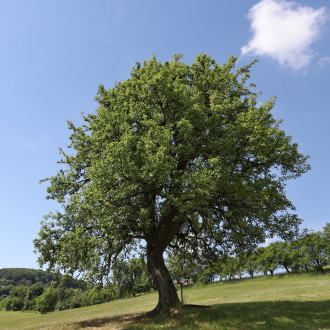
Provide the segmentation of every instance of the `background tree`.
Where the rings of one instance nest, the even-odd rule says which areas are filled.
[[[57,297],[56,290],[53,288],[47,288],[43,293],[43,294],[37,297],[36,300],[36,304],[37,310],[41,312],[43,314],[49,312],[54,311],[57,301]]]
[[[298,152],[298,147],[280,128],[280,122],[272,117],[273,99],[258,105],[257,95],[246,82],[250,75],[251,64],[233,71],[237,58],[231,57],[226,64],[220,66],[208,56],[201,53],[190,67],[180,61],[181,55],[175,55],[172,62],[159,63],[155,57],[133,68],[130,78],[107,91],[101,84],[96,99],[100,103],[96,113],[84,117],[85,123],[79,128],[68,122],[72,133],[69,147],[73,149],[71,155],[61,149],[63,158],[60,162],[63,166],[55,176],[49,178],[48,197],[62,204],[63,210],[48,214],[34,243],[41,265],[46,264],[52,269],[57,267],[72,274],[76,271],[100,281],[109,274],[113,262],[120,253],[126,253],[144,241],[148,270],[159,293],[159,300],[154,312],[166,312],[180,303],[173,281],[165,265],[163,254],[170,246],[187,241],[193,248],[208,249],[218,255],[233,248],[248,249],[276,233],[280,238],[297,226],[299,220],[291,211],[295,208],[285,195],[285,181],[297,177],[309,169],[305,157]]]
[[[325,227],[323,229],[323,234],[325,241],[325,243],[327,247],[327,253],[328,257],[327,260],[327,264],[329,264],[330,260],[330,223],[326,223]]]
[[[298,272],[302,270],[306,271],[304,272],[309,272],[310,267],[312,266],[309,255],[304,243],[304,239],[305,235],[309,232],[305,229],[296,236],[290,243],[290,254],[291,252],[293,262],[292,269],[294,272]]]
[[[283,267],[286,271],[288,273],[290,273],[290,269],[291,269],[294,263],[294,254],[293,254],[291,249],[290,248],[290,243],[282,241],[276,241],[278,242],[274,242],[274,244],[273,248],[274,248],[276,252],[275,252],[277,260],[278,265]]]
[[[254,276],[254,274],[258,272],[261,268],[258,261],[258,254],[257,250],[253,250],[255,251],[250,251],[246,254],[242,256],[243,259],[244,269],[250,276],[252,279]]]
[[[276,268],[278,268],[279,264],[278,262],[276,246],[275,246],[273,242],[266,247],[260,247],[258,250],[258,262],[260,266],[261,271],[265,274],[269,271],[272,276]]]
[[[179,283],[180,278],[184,278],[186,280],[190,280],[194,282],[197,282],[203,270],[203,267],[206,267],[208,263],[203,257],[202,254],[198,254],[191,250],[186,249],[183,245],[171,250],[172,251],[168,251],[168,255],[166,261],[166,265],[173,279],[178,283]]]
[[[8,297],[4,302],[4,306],[5,310],[9,311],[10,310],[15,311],[19,311],[23,309],[24,303],[22,299],[18,297],[15,297],[11,296],[13,297]]]
[[[130,276],[132,280],[132,291],[133,295],[140,293],[149,291],[152,287],[152,285],[150,277],[148,273],[146,263],[144,259],[145,258],[131,258],[129,264],[129,270]]]
[[[202,267],[201,272],[200,271],[198,278],[197,276],[197,280],[205,284],[214,282],[216,277],[219,276],[221,281],[221,276],[222,270],[220,261],[218,262],[211,261]]]
[[[129,260],[117,260],[113,268],[113,273],[112,277],[113,281],[117,284],[119,289],[120,297],[122,297],[128,294],[134,294],[148,291],[151,289],[152,285],[149,274],[147,272],[147,267],[144,258],[132,258]]]
[[[330,241],[330,223],[326,223],[326,224],[323,228],[323,233],[324,235],[327,239],[328,240]]]
[[[227,279],[231,280],[235,277],[237,269],[237,264],[234,257],[229,257],[225,259],[222,264],[222,276],[226,278]]]
[[[113,267],[113,273],[112,278],[114,283],[118,285],[119,291],[119,297],[121,298],[128,294],[128,293],[132,292],[133,282],[133,281],[130,275],[129,268],[129,262],[126,260],[117,260]]]
[[[320,232],[312,232],[304,236],[301,240],[303,253],[308,256],[309,262],[319,271],[325,272],[323,267],[327,264],[329,258],[328,249],[328,243],[326,237]]]
[[[293,262],[292,267],[293,271],[297,272],[301,270],[308,272],[314,267],[317,271],[323,271],[323,266],[328,262],[329,256],[327,245],[328,246],[325,232],[319,232],[315,233],[310,231],[307,229],[303,229],[291,243],[290,241],[289,249],[292,256],[292,260]]]
[[[22,300],[24,300],[26,296],[28,291],[29,291],[29,287],[27,286],[18,286],[14,288],[10,291],[10,296],[17,297],[21,299]]]

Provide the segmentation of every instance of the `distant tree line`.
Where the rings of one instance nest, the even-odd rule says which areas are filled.
[[[265,247],[260,247],[245,253],[233,255],[226,255],[221,258],[216,259],[201,257],[184,250],[169,254],[167,261],[168,268],[174,280],[179,281],[179,278],[190,279],[196,282],[211,283],[217,278],[221,280],[226,279],[240,278],[244,275],[248,275],[253,278],[256,274],[273,275],[275,270],[283,269],[287,273],[294,273],[315,271],[324,272],[324,267],[330,263],[330,223],[327,223],[323,231],[317,232],[312,232],[304,230],[292,240],[288,241],[276,241],[271,243]]]
[[[25,268],[5,268],[0,270],[0,287],[11,285],[18,286],[30,286],[33,284],[40,282],[44,284],[50,283],[52,281],[58,281],[60,275],[53,273],[48,273],[42,270],[31,269]]]
[[[116,299],[143,293],[149,291],[152,287],[151,281],[143,258],[133,258],[129,260],[118,260],[110,279],[108,283],[97,284],[74,280],[72,277],[58,274],[49,274],[41,270],[25,269],[4,269],[0,270],[0,309],[16,311],[24,311],[31,310],[45,313],[56,310],[63,310],[98,304]]]

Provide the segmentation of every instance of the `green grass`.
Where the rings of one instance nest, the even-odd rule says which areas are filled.
[[[0,312],[0,328],[33,329],[101,328],[106,329],[191,329],[195,328],[206,329],[330,329],[330,273],[323,275],[299,275],[264,277],[191,288],[184,290],[184,302],[188,304],[199,304],[212,306],[208,309],[184,308],[169,316],[161,315],[155,318],[146,318],[143,313],[153,308],[157,301],[157,293],[148,294],[133,298],[118,300],[100,305],[66,311],[50,313],[44,315],[28,312]]]

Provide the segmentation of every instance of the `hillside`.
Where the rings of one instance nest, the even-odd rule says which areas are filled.
[[[198,304],[209,305],[210,309],[183,308],[169,317],[161,316],[151,319],[146,317],[142,314],[154,307],[157,301],[157,293],[143,295],[138,297],[118,300],[94,306],[45,314],[0,311],[0,328],[38,329],[102,327],[102,329],[138,329],[171,328],[190,329],[194,328],[207,329],[249,328],[258,329],[291,329],[330,328],[330,273],[324,275],[314,274],[290,275],[281,275],[225,282],[199,287],[193,287],[184,290],[184,300],[186,304]]]
[[[45,285],[49,284],[53,281],[59,282],[63,276],[61,274],[57,274],[48,272],[41,270],[25,268],[4,268],[0,270],[0,288],[11,286],[30,286],[33,284],[42,282]],[[79,282],[73,278],[69,278],[66,282],[66,287],[71,288],[76,288],[79,286]]]
[[[59,279],[59,275],[51,273],[46,272],[42,270],[33,269],[25,268],[4,268],[0,270],[0,286],[12,285],[16,286],[20,285],[24,285],[29,286],[38,282],[42,282],[43,284],[47,284],[52,281],[56,281]]]

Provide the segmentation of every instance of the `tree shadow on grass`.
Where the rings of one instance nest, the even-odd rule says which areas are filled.
[[[151,318],[149,318],[142,314],[138,315],[112,317],[85,321],[74,324],[74,327],[80,328],[93,327],[102,327],[109,328],[114,327],[122,329],[152,329],[156,328],[177,329],[191,329],[195,328],[216,329],[320,329],[330,329],[330,300],[323,301],[288,301],[237,303],[213,305],[210,309],[185,308],[169,316],[161,315]]]
[[[94,327],[92,328],[104,327],[105,325],[110,326],[116,324],[122,324],[121,328],[126,329],[126,326],[133,322],[140,322],[147,319],[145,314],[135,314],[133,315],[124,315],[107,317],[85,320],[71,324],[66,326],[68,328],[75,328],[73,329],[82,328],[87,328]]]

